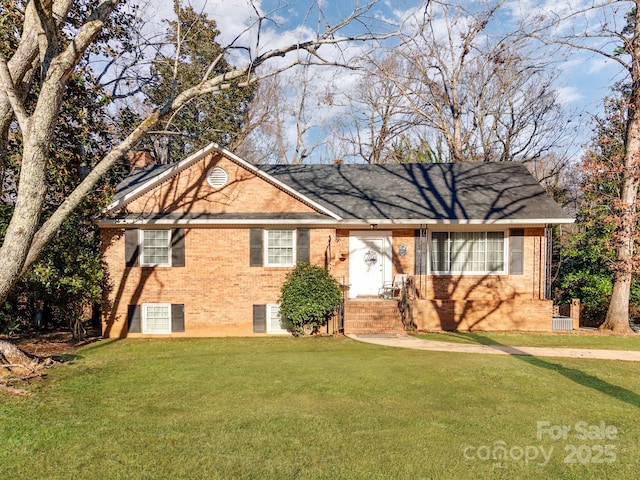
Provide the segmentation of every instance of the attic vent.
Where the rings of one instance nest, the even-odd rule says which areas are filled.
[[[224,186],[227,182],[228,178],[227,174],[225,170],[219,167],[215,167],[208,172],[207,179],[208,183],[214,188],[220,188]]]

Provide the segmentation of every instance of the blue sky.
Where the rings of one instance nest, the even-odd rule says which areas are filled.
[[[582,51],[572,53],[565,57],[550,58],[550,67],[560,71],[557,87],[559,98],[565,108],[572,112],[574,122],[581,125],[574,141],[573,149],[578,153],[583,144],[589,140],[593,115],[600,112],[603,98],[609,94],[612,84],[626,77],[618,64],[601,56]],[[325,23],[334,24],[347,15],[358,2],[345,0],[321,0],[317,3],[307,0],[257,0],[252,3],[262,14],[269,14],[260,40],[263,50],[313,36],[318,29],[323,29]],[[220,43],[227,43],[234,40],[241,45],[252,45],[256,42],[255,13],[248,0],[191,0],[192,5],[215,19],[221,32]],[[497,35],[500,28],[509,28],[520,19],[553,11],[561,16],[568,8],[577,9],[583,4],[591,4],[592,0],[507,0],[499,21],[492,27]],[[378,1],[363,19],[367,27],[376,30],[388,28],[390,24],[398,24],[422,8],[423,2],[408,0],[388,1]],[[590,11],[581,16],[579,24],[573,21],[558,28],[559,33],[566,33],[571,28],[589,28],[593,31],[597,30],[603,14],[616,21],[615,28],[620,28],[625,12],[631,8],[634,2],[619,2],[596,15]],[[156,20],[171,14],[171,2],[162,2],[162,6],[150,4],[148,14]],[[317,74],[317,90],[321,90],[323,81],[336,82],[334,75]],[[342,82],[346,85],[350,83],[351,72],[344,70]],[[471,9],[481,2],[463,2]],[[353,28],[362,28],[364,24],[358,24]],[[606,49],[611,50],[614,46],[608,45]]]

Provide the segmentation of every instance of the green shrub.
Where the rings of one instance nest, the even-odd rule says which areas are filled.
[[[310,327],[313,333],[317,333],[320,327],[326,324],[329,318],[339,304],[341,297],[341,292],[338,282],[325,270],[321,267],[310,264],[306,262],[300,262],[293,271],[289,273],[282,287],[279,301],[281,316],[288,321],[290,329],[294,336],[303,335],[306,327]]]

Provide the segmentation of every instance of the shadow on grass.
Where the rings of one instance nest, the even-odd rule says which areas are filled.
[[[64,363],[73,364],[74,361],[77,360],[84,358],[84,357],[80,355],[70,354],[65,353],[63,354],[53,355],[52,354],[51,359],[57,363]]]
[[[539,357],[534,356],[510,346],[502,344],[494,340],[481,335],[456,333],[454,335],[458,335],[462,338],[470,339],[479,344],[491,347],[504,347],[509,349],[515,353],[510,354],[519,360],[534,366],[555,372],[582,386],[593,389],[611,397],[631,405],[640,409],[640,395],[623,387],[618,386],[575,368],[569,368],[557,363],[551,362]]]
[[[106,338],[97,340],[93,342],[87,343],[86,345],[82,345],[81,348],[88,348],[92,350],[92,351],[103,348],[112,345],[125,339],[118,337],[115,338]]]

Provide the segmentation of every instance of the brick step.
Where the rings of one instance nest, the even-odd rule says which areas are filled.
[[[400,314],[398,309],[395,305],[393,308],[364,307],[349,307],[345,308],[345,311],[352,314],[375,315],[383,316],[396,315]]]
[[[350,300],[345,303],[345,318],[344,329],[345,333],[362,334],[395,334],[404,333],[400,312],[396,300],[386,300],[372,299],[370,300]]]

